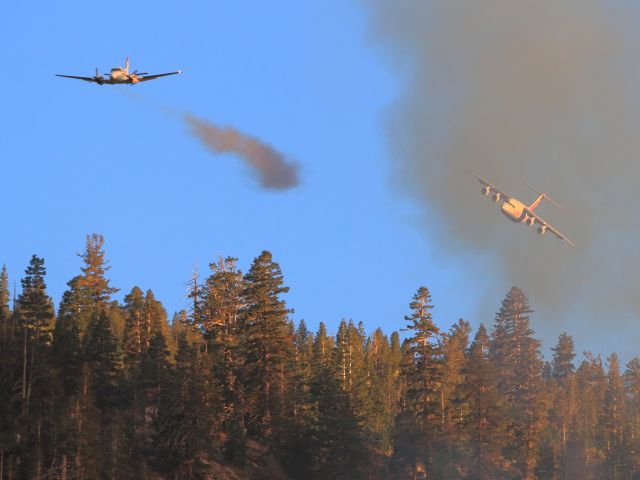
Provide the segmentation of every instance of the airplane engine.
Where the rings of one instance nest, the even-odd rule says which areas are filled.
[[[481,191],[482,193],[482,195],[486,196],[490,194],[491,190],[490,187],[484,186]]]
[[[501,194],[500,193],[496,193],[492,196],[492,200],[495,202],[499,202],[501,198]]]
[[[533,226],[535,223],[535,218],[531,216],[527,216],[524,221],[524,223],[528,226]]]
[[[544,234],[547,230],[548,227],[545,225],[539,226],[537,230],[540,235],[544,235]]]

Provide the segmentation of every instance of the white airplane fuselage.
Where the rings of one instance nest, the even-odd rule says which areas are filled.
[[[528,206],[513,197],[508,200],[504,200],[501,206],[501,211],[507,218],[515,223],[525,223],[532,226],[535,222],[535,218],[527,213],[527,209],[534,210],[543,199],[544,195],[540,195],[532,204],[531,206]],[[494,202],[498,202],[502,200],[502,197],[498,194],[494,194],[492,198]],[[483,194],[487,195],[490,191],[483,187]]]
[[[129,67],[129,62],[128,57],[126,61],[126,66],[124,69],[120,67],[115,67],[110,70],[109,77],[104,83],[117,84],[133,84],[140,83],[135,73],[131,74],[128,73]]]
[[[109,75],[109,80],[110,80],[114,83],[130,83],[129,75],[125,73],[123,69],[121,68],[112,68]]]
[[[519,201],[513,198],[508,201],[504,201],[501,207],[501,211],[506,217],[514,222],[519,223],[525,220],[525,217],[529,217],[524,213],[525,205]]]

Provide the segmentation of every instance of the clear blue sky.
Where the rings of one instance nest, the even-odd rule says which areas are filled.
[[[57,304],[68,280],[77,274],[86,233],[104,233],[113,286],[121,288],[119,299],[135,285],[152,289],[170,313],[185,307],[185,286],[195,265],[206,275],[208,263],[219,255],[239,257],[243,272],[263,248],[273,252],[292,291],[285,297],[296,321],[303,317],[314,329],[321,320],[334,332],[341,317],[362,320],[369,331],[380,325],[388,332],[401,327],[411,297],[420,284],[431,288],[437,323],[446,328],[460,317],[491,322],[492,318],[471,318],[481,292],[456,287],[465,279],[464,258],[455,262],[432,251],[427,233],[417,226],[417,208],[391,180],[393,167],[384,136],[385,114],[402,85],[368,38],[366,12],[358,0],[286,1],[74,2],[10,2],[3,6],[0,20],[3,72],[0,76],[3,114],[0,121],[0,187],[2,201],[0,263],[6,263],[12,279],[18,282],[33,252],[46,258],[49,289]],[[302,185],[293,191],[277,193],[260,190],[239,161],[231,156],[214,157],[192,138],[181,121],[117,92],[133,91],[145,97],[217,123],[228,124],[257,136],[297,159],[302,167]],[[182,69],[185,74],[136,86],[101,86],[52,76],[56,73],[88,75],[122,64],[129,55],[133,68],[153,73]],[[496,311],[500,297],[487,310]]]

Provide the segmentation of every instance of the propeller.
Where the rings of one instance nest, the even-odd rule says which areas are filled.
[[[97,83],[101,85],[104,83],[104,76],[101,75],[98,68],[96,66],[95,76],[96,77],[94,77]]]
[[[130,75],[146,75],[149,73],[147,72],[138,72],[138,70],[136,70]]]

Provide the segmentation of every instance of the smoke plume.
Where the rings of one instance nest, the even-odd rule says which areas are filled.
[[[152,100],[137,93],[126,90],[117,90],[116,92],[128,98],[146,105],[170,116],[177,116],[184,120],[192,134],[197,138],[214,154],[235,154],[248,165],[262,187],[266,189],[277,190],[284,190],[292,188],[299,184],[299,165],[271,146],[254,137],[243,133],[232,127],[222,127],[199,118],[190,113],[182,113],[178,110]]]
[[[397,169],[395,184],[422,202],[429,237],[443,251],[469,259],[469,276],[491,296],[485,302],[497,309],[501,294],[512,284],[522,287],[536,309],[536,328],[549,344],[560,330],[568,329],[583,347],[605,352],[614,348],[622,354],[637,353],[640,274],[639,233],[640,215],[635,208],[640,202],[640,35],[638,10],[628,2],[580,0],[364,0],[371,14],[371,31],[406,85],[388,115],[387,130]],[[544,201],[537,212],[578,244],[575,250],[550,235],[539,237],[532,228],[509,223],[499,212],[498,206],[480,195],[480,186],[467,172],[468,168],[527,203],[536,196],[523,185],[524,180],[544,190],[568,209],[565,213]],[[492,321],[485,309],[482,321]]]
[[[230,153],[236,154],[246,162],[251,168],[264,188],[279,190],[288,189],[298,185],[298,165],[294,162],[286,159],[283,154],[254,137],[249,136],[231,127],[221,127],[202,120],[190,114],[184,114],[183,118],[189,126],[191,131],[208,149],[217,154]]]

